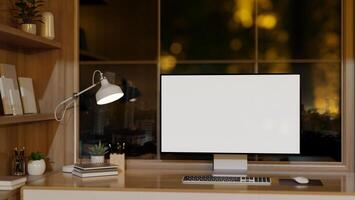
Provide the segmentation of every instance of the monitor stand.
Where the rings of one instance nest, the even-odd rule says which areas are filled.
[[[213,176],[246,176],[247,172],[247,163],[248,165],[247,155],[224,154],[223,154],[214,154],[213,165]]]

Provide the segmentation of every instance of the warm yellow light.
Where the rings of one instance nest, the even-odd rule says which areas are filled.
[[[312,80],[314,87],[313,93],[314,99],[313,105],[317,110],[318,112],[322,114],[326,112],[332,114],[337,115],[339,112],[339,81],[340,79],[338,69],[337,67],[324,67],[321,63],[312,67],[312,74],[313,80]]]
[[[330,33],[326,33],[324,36],[325,44],[330,47],[335,47],[339,46],[339,41],[340,41],[339,37],[336,33],[328,32]]]
[[[274,60],[279,58],[279,54],[277,49],[275,48],[270,48],[266,50],[265,54],[265,58],[268,60]]]
[[[176,65],[176,61],[177,61],[175,57],[171,55],[162,55],[160,58],[160,68],[162,72],[168,72],[174,69]]]
[[[240,23],[243,27],[248,28],[250,28],[253,24],[253,8],[254,6],[253,1],[247,0],[235,0],[235,10],[234,14],[233,19],[235,22],[236,23]]]
[[[291,72],[291,67],[289,63],[280,63],[278,64],[271,64],[269,69],[268,67],[268,69],[267,73],[291,73],[292,71]]]
[[[258,0],[258,4],[259,8],[264,9],[271,9],[273,8],[273,4],[272,4],[271,0]]]
[[[241,49],[242,47],[242,43],[240,39],[234,38],[235,39],[231,40],[230,44],[230,48],[235,51],[237,51]]]
[[[256,22],[258,27],[266,29],[271,29],[275,28],[275,27],[277,24],[277,17],[275,15],[271,14],[262,14],[258,16]]]
[[[171,52],[176,55],[181,53],[183,49],[183,47],[181,43],[175,42],[171,44],[170,49]]]

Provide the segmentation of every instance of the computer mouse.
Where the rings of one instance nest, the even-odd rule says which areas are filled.
[[[299,184],[305,184],[309,183],[309,179],[305,177],[300,177],[302,176],[298,177],[294,177],[293,180]]]

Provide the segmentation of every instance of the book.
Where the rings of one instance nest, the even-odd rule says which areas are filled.
[[[0,186],[0,190],[13,190],[18,188],[26,184],[24,183],[20,183],[20,184],[5,186]]]
[[[115,171],[100,172],[96,172],[82,173],[78,172],[75,170],[73,170],[72,174],[79,177],[84,178],[92,177],[107,176],[111,176],[118,175],[118,171],[117,170]]]
[[[9,64],[0,63],[0,76],[4,76],[4,77],[12,79],[14,82],[14,89],[19,90],[19,88],[17,80],[18,77],[17,76],[15,65]]]
[[[11,114],[16,115],[23,115],[23,111],[21,99],[19,90],[17,89],[13,89],[15,90],[11,90],[9,91],[10,97],[10,103],[12,104],[13,108],[13,113]]]
[[[14,89],[13,82],[12,80],[3,76],[1,76],[0,79],[0,90],[1,98],[3,109],[3,114],[8,115],[9,115],[13,114],[12,105],[10,101],[10,90],[12,90]]]
[[[12,111],[11,113],[6,112],[6,114],[21,115],[23,114],[22,104],[20,94],[17,75],[15,65],[9,64],[0,63],[0,76],[9,79],[13,80],[12,81],[13,88],[11,89],[9,98],[11,98],[13,103],[12,106],[13,106]]]
[[[117,171],[117,165],[113,165],[108,163],[96,164],[90,163],[87,163],[83,164],[76,164],[75,163],[74,168],[82,170],[89,170],[106,169],[116,169]]]
[[[31,78],[21,77],[18,78],[18,79],[23,106],[24,113],[29,114],[33,114],[38,113],[36,103],[34,91],[33,86],[33,82]]]
[[[10,186],[19,184],[24,183],[28,180],[27,179],[26,177],[16,176],[0,176],[0,187],[3,186]]]
[[[80,173],[90,173],[105,172],[114,171],[118,171],[118,170],[117,168],[107,169],[100,169],[84,170],[76,168],[73,169],[73,170]]]

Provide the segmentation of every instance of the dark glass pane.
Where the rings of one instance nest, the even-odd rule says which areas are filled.
[[[254,1],[250,0],[192,0],[161,0],[161,40],[162,56],[170,55],[175,57],[178,60],[207,60],[220,59],[224,60],[233,59],[250,59],[254,57],[254,38],[253,25]]]
[[[161,68],[161,73],[164,74],[228,74],[249,73],[253,73],[254,71],[254,65],[252,64],[179,64],[175,66],[171,70],[165,71]]]
[[[258,14],[256,22],[258,26],[259,40],[259,57],[266,60],[281,59],[340,59],[341,37],[341,0],[258,0]]]
[[[271,156],[259,155],[257,159],[260,160],[294,160],[317,161],[341,161],[341,117],[340,108],[341,69],[340,64],[263,64],[260,69],[260,73],[297,73],[301,75],[301,156]]]
[[[87,3],[91,1],[81,0],[80,9],[80,40],[81,60],[157,60],[157,31],[158,17],[157,0],[132,1],[120,0],[109,1],[99,4]]]
[[[82,90],[91,85],[92,73],[97,69],[102,71],[111,83],[114,83],[120,86],[126,95],[118,101],[105,105],[100,106],[96,104],[95,94],[99,86],[83,94],[80,99],[80,155],[84,157],[89,155],[89,148],[100,141],[104,144],[122,142],[126,142],[126,154],[128,157],[151,158],[155,158],[157,149],[156,133],[157,103],[157,70],[156,65],[119,65],[99,67],[88,65],[81,65],[80,72],[80,89]]]

